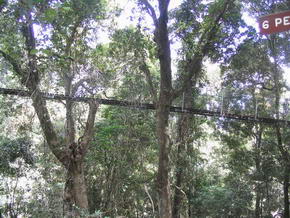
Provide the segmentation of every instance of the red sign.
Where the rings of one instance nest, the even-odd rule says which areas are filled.
[[[285,11],[283,12],[277,13],[264,16],[259,18],[259,26],[261,34],[270,34],[290,30],[290,11]]]

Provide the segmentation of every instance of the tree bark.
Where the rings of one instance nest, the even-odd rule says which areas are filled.
[[[171,94],[172,90],[171,67],[171,62],[170,45],[168,36],[167,23],[167,10],[168,4],[164,1],[160,0],[159,3],[160,17],[157,31],[156,36],[158,43],[159,48],[160,72],[161,77],[160,86],[160,92],[159,99],[157,105],[157,134],[159,145],[159,159],[157,180],[159,208],[159,216],[162,218],[172,218],[171,209],[171,193],[169,177],[169,154],[170,146],[169,125],[168,121],[169,119],[170,107],[172,102],[172,98]]]
[[[159,158],[158,169],[157,182],[159,217],[162,218],[172,218],[171,194],[169,175],[170,170],[169,165],[170,139],[169,132],[169,118],[170,108],[172,101],[172,86],[171,63],[171,55],[169,37],[167,24],[168,22],[168,10],[169,0],[158,0],[159,12],[159,18],[157,19],[154,9],[147,0],[142,1],[146,7],[148,12],[151,16],[153,20],[155,27],[155,32],[154,36],[158,47],[158,52],[160,67],[160,89],[159,96],[156,103],[157,107],[157,111],[156,115],[157,123],[156,129],[159,146]]]
[[[81,161],[76,162],[72,160],[70,164],[71,164],[70,168],[67,171],[67,180],[65,184],[64,201],[64,216],[67,217],[72,217],[70,218],[78,217],[80,216],[80,212],[81,210],[87,213],[88,207],[87,189],[86,187],[83,162]]]
[[[169,218],[172,216],[171,211],[172,210],[171,205],[171,194],[169,176],[169,159],[170,141],[168,133],[168,126],[169,110],[168,106],[162,104],[163,100],[159,102],[163,105],[158,106],[157,117],[157,133],[159,145],[159,158],[158,171],[157,180],[158,196],[159,216],[162,218]]]
[[[184,193],[182,190],[184,182],[184,175],[187,164],[186,159],[187,159],[186,155],[186,146],[191,133],[191,126],[193,118],[193,117],[187,114],[184,114],[179,117],[177,124],[177,138],[176,142],[177,146],[177,156],[176,167],[175,178],[176,180],[174,189],[173,206],[173,218],[180,218],[180,212],[182,204]],[[184,95],[182,100],[183,106],[189,108],[193,106],[193,91],[191,83],[190,84]]]
[[[254,159],[255,163],[256,171],[258,175],[259,176],[261,175],[261,150],[260,152],[261,146],[262,136],[263,128],[258,125],[256,125],[256,129],[257,129],[256,133],[254,134],[255,138],[255,149],[254,147],[255,153]],[[260,180],[260,178],[258,176],[258,180],[256,185],[255,186],[256,199],[255,200],[255,218],[259,218],[262,216],[261,211],[261,186],[259,182]]]
[[[285,167],[284,178],[283,185],[284,201],[284,216],[282,217],[287,218],[289,218],[290,217],[289,210],[289,176],[290,170],[289,172],[289,167]]]
[[[260,214],[261,214],[260,211],[261,211],[260,204],[261,200],[260,189],[259,191],[257,184],[256,187],[256,192],[255,207],[255,218],[259,218],[261,217]]]

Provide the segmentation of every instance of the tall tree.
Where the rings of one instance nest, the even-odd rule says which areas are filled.
[[[157,182],[159,217],[172,218],[171,195],[169,176],[170,169],[169,168],[169,155],[171,143],[169,133],[169,115],[170,109],[173,99],[172,77],[171,60],[171,53],[168,28],[168,8],[170,0],[158,0],[158,7],[159,17],[151,4],[146,0],[142,0],[141,2],[144,6],[152,18],[155,26],[154,37],[158,48],[158,57],[160,65],[160,78],[159,95],[156,104],[157,110],[156,114],[157,124],[156,129],[159,146],[159,158]]]
[[[157,111],[156,115],[157,123],[157,128],[156,128],[159,145],[159,161],[157,181],[159,200],[159,213],[161,217],[172,217],[171,196],[169,176],[169,155],[171,143],[170,137],[168,133],[169,111],[170,106],[175,99],[181,95],[184,91],[189,90],[192,85],[192,79],[197,77],[197,75],[200,71],[203,59],[209,51],[210,44],[214,41],[215,33],[218,32],[221,21],[223,16],[228,9],[228,6],[234,1],[228,0],[218,2],[222,6],[217,10],[213,10],[212,17],[208,16],[208,22],[198,41],[200,47],[196,49],[195,53],[187,56],[188,60],[188,69],[185,73],[179,80],[180,87],[175,89],[173,87],[171,63],[171,52],[168,27],[168,12],[169,0],[158,0],[158,13],[148,0],[140,0],[141,3],[152,18],[154,25],[154,38],[157,46],[159,63],[160,63],[160,78],[159,95],[156,103]]]
[[[271,50],[269,50],[271,44],[269,39],[265,40],[258,37],[254,37],[248,40],[239,47],[238,52],[231,60],[229,69],[224,73],[224,84],[235,89],[230,95],[228,101],[234,97],[237,99],[243,98],[241,106],[237,105],[234,107],[243,107],[242,111],[250,110],[248,113],[254,114],[254,116],[268,116],[281,117],[281,97],[283,84],[281,74],[281,69],[279,69],[277,57],[273,57]],[[275,124],[272,129],[266,128],[260,125],[253,126],[251,135],[255,138],[254,149],[254,157],[256,172],[253,179],[256,187],[256,206],[255,217],[261,217],[264,213],[270,214],[270,210],[262,211],[265,207],[262,202],[264,185],[268,186],[271,177],[274,176],[279,179],[279,177],[274,169],[277,165],[273,166],[271,174],[266,173],[265,166],[269,166],[266,161],[276,162],[272,158],[276,158],[280,161],[282,155],[282,166],[285,170],[285,163],[288,163],[287,156],[286,146],[283,141],[285,136],[288,134],[287,131],[282,131],[280,124]],[[277,146],[271,149],[272,155],[267,156],[264,154],[270,152],[269,147],[266,147],[266,140],[273,139],[273,135],[276,135],[276,141],[271,143]],[[270,201],[267,196],[265,205]],[[280,151],[280,155],[273,151]],[[271,136],[267,135],[272,131]],[[288,194],[284,194],[287,199]],[[232,105],[233,103],[228,104]]]
[[[201,2],[184,1],[179,8],[176,9],[172,15],[175,18],[174,35],[182,41],[182,52],[183,56],[180,62],[179,75],[181,81],[187,75],[193,75],[192,79],[187,81],[186,86],[180,98],[182,102],[183,107],[188,108],[196,107],[194,102],[198,96],[193,96],[193,89],[196,89],[204,76],[202,70],[203,62],[206,57],[210,58],[214,61],[216,60],[227,59],[232,55],[235,47],[234,38],[240,38],[240,33],[239,28],[244,25],[241,15],[241,5],[231,1],[216,1],[210,4],[204,4]],[[184,114],[179,117],[177,124],[177,143],[179,156],[177,161],[176,172],[176,180],[174,197],[173,214],[174,217],[179,217],[179,210],[182,193],[181,189],[183,181],[183,170],[187,164],[183,163],[186,159],[182,153],[186,153],[185,149],[187,146],[192,130],[193,120],[191,115]],[[184,164],[180,166],[179,162]]]
[[[71,100],[66,100],[65,104],[65,123],[62,124],[65,131],[63,135],[58,133],[53,123],[46,100],[41,96],[41,87],[45,86],[44,79],[49,77],[53,79],[49,84],[51,88],[55,87],[60,90],[64,90],[64,95],[72,97],[84,93],[88,90],[92,94],[96,92],[96,85],[92,85],[96,78],[98,70],[95,69],[90,58],[90,48],[88,42],[93,33],[90,28],[96,26],[98,19],[103,17],[103,1],[64,1],[60,2],[56,1],[38,1],[20,0],[22,1],[10,2],[2,9],[1,20],[1,29],[5,25],[11,25],[6,33],[1,31],[0,53],[3,58],[2,60],[10,64],[10,68],[21,81],[21,85],[27,88],[32,94],[31,99],[45,137],[51,151],[64,167],[66,170],[66,178],[64,198],[65,208],[65,216],[70,217],[79,217],[78,209],[84,210],[88,210],[88,203],[87,192],[84,175],[84,158],[88,150],[89,144],[93,135],[94,122],[96,113],[98,108],[98,103],[94,101],[89,102],[89,111],[83,130],[77,133],[76,128],[74,104]],[[12,37],[9,40],[9,33]]]

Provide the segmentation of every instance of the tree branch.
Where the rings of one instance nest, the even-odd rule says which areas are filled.
[[[26,92],[26,96],[31,97],[33,101],[33,105],[39,118],[40,124],[44,133],[46,140],[51,148],[56,157],[60,160],[64,160],[64,157],[60,150],[60,144],[57,137],[50,119],[49,113],[47,109],[45,100],[44,100],[42,95],[38,89],[37,87],[36,89],[32,90],[31,88],[30,92]],[[0,52],[5,59],[12,65],[13,69],[13,70],[20,78],[25,77],[25,74],[18,64],[12,57],[1,50],[0,51]]]
[[[81,79],[74,84],[73,83],[72,88],[71,95],[73,96],[75,95],[79,87],[80,87],[86,82],[92,81],[91,80],[91,78],[87,77],[82,79]]]
[[[87,118],[86,125],[83,136],[79,139],[79,143],[84,154],[86,152],[89,144],[92,139],[94,131],[94,126],[96,113],[99,106],[99,104],[98,100],[90,100],[89,103],[89,113]]]
[[[159,0],[158,3],[159,1],[159,5],[160,17],[164,16],[163,15],[168,13],[168,8],[170,0]]]
[[[32,99],[34,108],[36,112],[43,132],[46,140],[51,150],[58,160],[65,165],[64,161],[66,160],[65,155],[65,154],[62,150],[62,145],[55,131],[52,123],[50,117],[46,104],[46,102],[41,92],[40,92],[37,87],[31,94],[30,92],[30,96]]]
[[[218,27],[220,26],[220,22],[223,17],[225,14],[229,5],[230,1],[234,1],[232,0],[227,0],[224,4],[223,8],[220,13],[215,19],[212,25],[209,25],[212,27],[208,30],[204,31],[199,41],[199,43],[204,44],[203,48],[205,45],[209,43],[214,36],[216,32]],[[211,16],[210,14],[209,16]]]
[[[143,62],[143,63],[139,68],[144,74],[149,87],[149,89],[151,96],[152,96],[154,105],[156,105],[157,101],[158,101],[157,92],[155,88],[154,87],[151,73],[149,69],[149,68],[145,62]]]
[[[145,7],[147,11],[147,12],[151,17],[154,23],[155,27],[159,26],[158,25],[158,19],[155,11],[153,7],[148,1],[149,0],[141,0],[141,2]]]
[[[224,5],[223,8],[220,13],[215,19],[210,29],[204,31],[201,36],[199,40],[198,45],[200,45],[200,47],[193,56],[188,60],[187,69],[186,68],[187,73],[183,79],[182,83],[181,88],[178,89],[173,91],[173,99],[174,99],[180,96],[187,88],[189,84],[189,81],[193,80],[194,75],[196,80],[202,67],[202,62],[204,57],[208,54],[209,50],[209,45],[215,36],[219,26],[220,26],[220,21],[223,17],[227,10],[229,4],[231,0],[227,0]]]
[[[71,32],[70,36],[67,37],[66,42],[65,51],[65,55],[68,56],[72,45],[75,39],[77,31],[77,29],[80,25],[82,22],[81,18],[79,18],[74,24],[72,28],[72,32]]]
[[[28,59],[27,70],[21,70],[18,64],[13,61],[10,57],[6,55],[6,58],[13,67],[13,69],[18,76],[21,80],[22,84],[25,85],[30,92],[30,96],[32,100],[34,108],[38,117],[40,124],[46,140],[51,150],[56,157],[61,163],[65,165],[66,154],[63,150],[61,137],[60,139],[56,133],[52,123],[48,109],[46,105],[46,101],[39,89],[39,73],[36,56],[32,51],[36,48],[36,40],[34,35],[33,22],[31,12],[29,8],[24,1],[19,3],[22,4],[25,9],[25,20],[22,26],[21,31],[25,40],[27,55]],[[1,52],[4,56],[5,58],[5,53]]]
[[[190,59],[186,65],[186,67],[185,69],[187,73],[182,79],[182,84],[180,88],[173,91],[173,99],[174,99],[182,95],[182,93],[186,91],[193,83],[192,79],[194,79],[196,82],[198,78],[198,74],[200,73],[202,66],[202,64],[203,56],[198,55],[200,54],[195,54],[193,58]],[[193,78],[194,76],[196,78]]]
[[[36,49],[36,40],[34,35],[33,22],[33,21],[30,9],[26,9],[26,15],[25,13],[26,21],[22,26],[21,30],[23,35],[25,39],[25,42],[28,60],[28,69],[25,76],[25,74],[22,75],[21,80],[22,84],[32,90],[36,89],[37,84],[38,86],[39,80],[39,74],[37,66],[36,55],[32,51]],[[22,6],[25,7],[29,8],[26,4]],[[23,4],[25,4],[24,1]]]

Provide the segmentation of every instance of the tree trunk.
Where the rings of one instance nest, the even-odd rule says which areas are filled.
[[[255,163],[256,171],[258,175],[258,180],[256,185],[255,186],[256,199],[255,200],[255,218],[259,218],[262,216],[261,209],[261,184],[259,183],[260,179],[261,171],[261,150],[260,152],[262,139],[263,128],[259,125],[257,125],[256,128],[257,129],[255,135],[255,149],[254,147],[255,153],[254,159]]]
[[[172,211],[171,204],[171,196],[169,176],[169,157],[170,141],[168,133],[169,106],[169,104],[162,104],[163,101],[161,101],[157,113],[157,133],[159,145],[159,160],[157,180],[159,214],[160,218],[172,218],[171,209]]]
[[[172,86],[171,63],[171,57],[170,44],[168,30],[167,26],[168,20],[168,8],[169,0],[159,0],[159,9],[160,15],[158,20],[154,18],[156,27],[155,34],[156,41],[157,41],[160,66],[160,92],[158,101],[157,106],[157,125],[156,129],[159,145],[159,159],[157,181],[158,198],[159,208],[159,218],[172,218],[171,193],[169,175],[170,171],[169,160],[170,143],[169,128],[169,118],[170,108],[172,101]]]
[[[285,167],[284,178],[283,184],[284,200],[284,218],[290,218],[289,209],[289,172],[290,174],[289,169],[289,167]]]
[[[187,165],[186,160],[186,145],[190,136],[191,133],[190,128],[192,121],[193,117],[187,114],[182,114],[179,118],[178,122],[177,123],[177,134],[178,132],[176,143],[178,147],[177,151],[176,172],[175,173],[176,180],[174,189],[173,208],[173,218],[180,218],[180,211],[184,194],[182,191],[182,189],[184,181],[184,168],[185,170]],[[188,88],[184,94],[182,101],[183,107],[187,108],[191,108],[193,104],[192,87],[191,83]]]
[[[207,54],[210,50],[208,45],[211,43],[211,39],[214,38],[218,28],[220,19],[224,16],[230,1],[225,1],[223,9],[218,17],[215,21],[215,23],[210,30],[205,32],[206,34],[201,36],[201,40],[199,44],[201,45],[200,49],[196,50],[194,55],[186,58],[187,62],[184,70],[186,73],[183,79],[182,88],[177,91],[173,94],[173,98],[177,97],[183,93],[183,107],[188,108],[192,108],[194,103],[193,92],[193,88],[194,84],[198,81],[202,67],[202,63],[203,59]],[[187,165],[184,161],[184,155],[186,147],[186,142],[190,135],[190,128],[192,120],[192,116],[186,115],[182,115],[178,122],[178,137],[177,141],[178,151],[178,157],[176,169],[176,180],[174,196],[173,211],[173,218],[180,218],[180,209],[182,202],[183,198],[183,194],[181,190],[184,175],[184,169]],[[190,208],[189,213],[190,215]]]
[[[88,202],[86,186],[84,174],[84,159],[90,142],[92,138],[95,116],[98,108],[98,104],[94,102],[89,102],[89,112],[83,136],[79,138],[78,143],[73,142],[75,135],[71,133],[74,131],[74,126],[69,126],[71,127],[66,136],[66,144],[64,145],[60,144],[62,140],[55,132],[46,106],[46,102],[42,98],[38,88],[35,88],[32,98],[34,107],[36,112],[46,139],[52,152],[67,170],[67,180],[65,185],[64,198],[64,217],[80,217],[80,211],[88,212]]]
[[[182,195],[181,188],[183,177],[183,168],[180,166],[183,164],[177,163],[176,176],[176,181],[174,189],[173,209],[172,216],[174,218],[180,218],[180,210],[183,198]],[[180,155],[181,151],[180,152],[181,148],[179,146],[178,149],[178,155]]]
[[[261,212],[261,208],[260,205],[261,201],[261,197],[259,187],[259,185],[256,185],[256,192],[255,190],[256,194],[255,207],[255,218],[260,218],[261,216],[260,217]]]
[[[84,167],[82,161],[77,162],[73,160],[72,159],[71,164],[71,165],[67,171],[67,179],[65,184],[64,203],[64,211],[65,215],[64,216],[69,218],[69,217],[73,218],[74,217],[80,217],[80,212],[88,212],[88,203],[87,192],[84,173]]]
[[[158,49],[158,54],[160,66],[160,84],[159,97],[156,103],[157,105],[157,134],[159,145],[159,160],[157,181],[159,208],[159,214],[161,218],[172,218],[171,198],[169,175],[169,156],[170,140],[168,132],[168,124],[170,107],[173,100],[181,94],[184,90],[182,89],[174,91],[172,85],[171,58],[171,53],[168,29],[168,8],[170,0],[158,0],[159,18],[153,7],[148,0],[140,0],[146,8],[148,13],[152,17],[155,27],[154,36]],[[191,67],[196,66],[193,62],[201,63],[204,56],[208,51],[208,44],[213,38],[218,28],[220,20],[224,14],[230,1],[229,0],[225,2],[224,7],[220,14],[215,21],[214,26],[204,33],[201,38],[201,44],[203,44],[201,50],[191,63]],[[183,80],[184,85],[182,85],[183,89],[191,81],[195,71],[195,70],[187,75]]]

